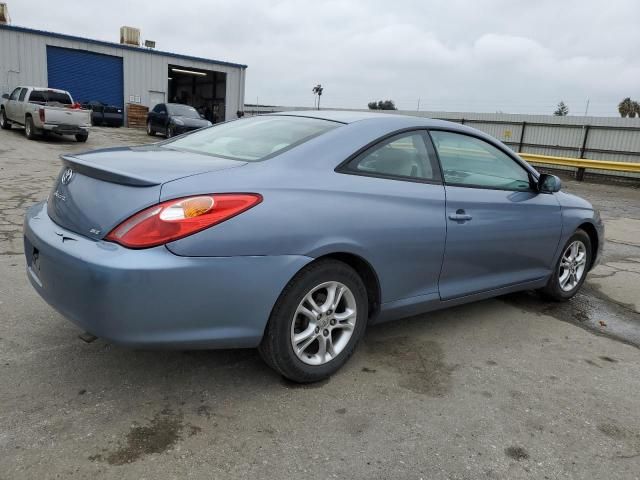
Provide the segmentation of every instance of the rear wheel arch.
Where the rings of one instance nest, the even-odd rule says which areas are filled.
[[[381,291],[379,279],[375,270],[371,264],[361,256],[347,252],[333,252],[315,258],[310,264],[318,262],[322,260],[332,259],[340,261],[350,266],[358,274],[365,286],[367,291],[369,320],[374,318],[379,311],[381,300]]]

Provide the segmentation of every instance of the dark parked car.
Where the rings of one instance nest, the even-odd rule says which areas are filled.
[[[122,127],[124,120],[123,108],[117,106],[109,105],[99,101],[91,101],[82,104],[83,109],[91,110],[91,121],[93,126],[105,126]]]
[[[201,128],[210,126],[213,124],[204,118],[195,108],[187,105],[171,103],[163,103],[155,106],[147,115],[147,133],[152,136],[159,132],[167,138]]]

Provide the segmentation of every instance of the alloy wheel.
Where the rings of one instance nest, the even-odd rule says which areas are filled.
[[[344,350],[353,334],[357,317],[357,309],[355,297],[349,288],[340,282],[333,281],[323,283],[315,287],[305,295],[296,310],[291,325],[291,345],[296,356],[304,363],[310,365],[324,365],[336,357]]]
[[[584,274],[586,268],[587,250],[585,245],[581,240],[576,240],[569,245],[565,250],[562,257],[558,271],[558,277],[560,288],[564,291],[569,292],[576,288],[580,282]]]

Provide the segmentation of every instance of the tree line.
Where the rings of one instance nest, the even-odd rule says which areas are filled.
[[[621,117],[626,117],[631,118],[640,117],[640,102],[632,100],[629,96],[618,103],[618,111]],[[368,108],[371,110],[397,110],[397,109],[393,100],[381,100],[377,101],[368,102]],[[562,101],[560,101],[557,106],[555,111],[552,114],[556,116],[567,116],[569,113],[569,107]]]

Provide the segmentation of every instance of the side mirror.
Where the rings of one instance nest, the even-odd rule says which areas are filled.
[[[4,99],[8,99],[9,98],[9,94],[6,93],[2,95],[3,100]]]
[[[560,191],[561,187],[561,182],[560,178],[554,175],[542,173],[539,177],[537,185],[538,185],[538,191],[542,193],[554,193]]]
[[[205,119],[206,118],[205,115],[201,114],[199,114],[201,119]]]

